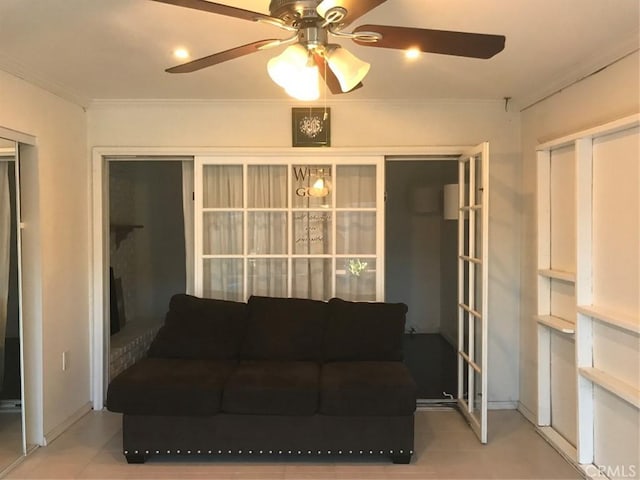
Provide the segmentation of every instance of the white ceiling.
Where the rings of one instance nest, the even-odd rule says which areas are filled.
[[[0,0],[0,68],[83,105],[97,99],[285,99],[285,94],[267,77],[266,64],[279,50],[263,51],[191,74],[167,74],[163,69],[181,62],[171,56],[177,46],[187,47],[194,59],[263,38],[285,38],[289,33],[274,27],[145,0]],[[424,53],[418,61],[408,62],[399,51],[359,46],[348,40],[337,42],[373,65],[361,90],[328,100],[347,99],[500,99],[511,96],[517,103],[532,101],[587,74],[639,48],[640,1],[636,0],[389,0],[355,22],[351,27],[367,23],[498,34],[507,36],[506,49],[491,60],[478,60]],[[228,5],[268,13],[268,0],[219,0]]]

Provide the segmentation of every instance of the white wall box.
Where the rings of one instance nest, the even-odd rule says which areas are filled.
[[[538,424],[541,432],[590,477],[603,473],[609,478],[623,478],[631,472],[638,474],[638,453],[640,449],[640,236],[639,232],[640,210],[639,178],[640,174],[640,115],[633,115],[605,125],[540,145],[537,152],[538,164],[538,289],[537,293],[538,353]]]

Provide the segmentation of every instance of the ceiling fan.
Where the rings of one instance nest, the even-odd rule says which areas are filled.
[[[487,59],[504,50],[505,36],[385,25],[360,25],[350,32],[343,31],[347,26],[387,0],[270,0],[269,15],[204,0],[153,0],[159,2],[276,26],[291,33],[287,38],[261,40],[220,52],[166,69],[170,73],[189,73],[262,50],[289,44],[282,54],[270,60],[267,67],[271,78],[293,97],[305,100],[313,100],[319,97],[319,77],[324,80],[332,94],[347,93],[362,87],[361,81],[367,74],[370,66],[340,46],[329,41],[330,37],[350,39],[358,45]]]

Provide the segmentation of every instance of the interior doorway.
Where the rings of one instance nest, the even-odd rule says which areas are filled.
[[[183,208],[183,162],[179,160],[127,160],[109,159],[109,283],[104,287],[109,290],[110,306],[109,324],[106,330],[110,332],[108,363],[110,380],[144,355],[156,333],[162,324],[172,295],[187,292],[187,265],[185,249],[185,226]]]
[[[404,341],[404,359],[418,385],[418,403],[455,402],[458,376],[457,359],[458,324],[457,305],[457,267],[458,247],[457,196],[454,196],[454,217],[445,214],[445,186],[458,184],[458,157],[447,159],[425,158],[400,159],[388,158],[386,163],[385,264],[385,300],[391,302],[404,302],[409,306]]]

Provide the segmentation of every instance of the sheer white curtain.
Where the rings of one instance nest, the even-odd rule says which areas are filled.
[[[226,258],[205,258],[203,266],[203,293],[206,297],[243,301],[243,221],[243,167],[239,165],[205,165],[203,169],[203,228],[203,255],[224,255]],[[206,210],[208,209],[224,209],[222,210]],[[241,209],[236,211],[231,209]]]
[[[295,183],[294,188],[293,207],[306,210],[293,212],[293,254],[298,255],[331,255],[333,251],[333,231],[334,219],[329,207],[333,206],[334,198],[332,184],[332,166],[326,165],[293,165],[292,177]],[[328,300],[332,295],[332,279],[333,271],[331,258],[303,258],[292,259],[292,296],[322,300]],[[311,195],[311,191],[321,191],[325,189],[325,196]],[[322,188],[316,186],[319,181]]]
[[[287,211],[249,211],[247,221],[248,235],[248,254],[252,256],[269,255],[287,255]],[[251,209],[287,209],[287,166],[259,165],[249,165],[247,176],[247,207]],[[247,295],[287,296],[287,258],[250,258],[248,262],[247,282]]]
[[[342,255],[350,255],[346,258],[342,258],[343,265],[337,265],[337,270],[345,273],[336,277],[336,296],[351,300],[368,301],[376,299],[376,260],[362,255],[376,255],[376,211],[338,211],[336,220],[337,224],[336,253]],[[341,208],[376,208],[376,167],[369,165],[337,166],[336,191],[336,207]]]
[[[186,289],[186,293],[194,295],[194,203],[193,199],[194,185],[194,164],[192,160],[187,161],[182,161],[182,181],[183,203],[184,230],[185,240],[185,251]]]
[[[9,182],[9,173],[8,162],[4,161],[0,161],[0,387],[2,386],[4,377],[4,361],[8,298],[10,255],[11,219]]]

